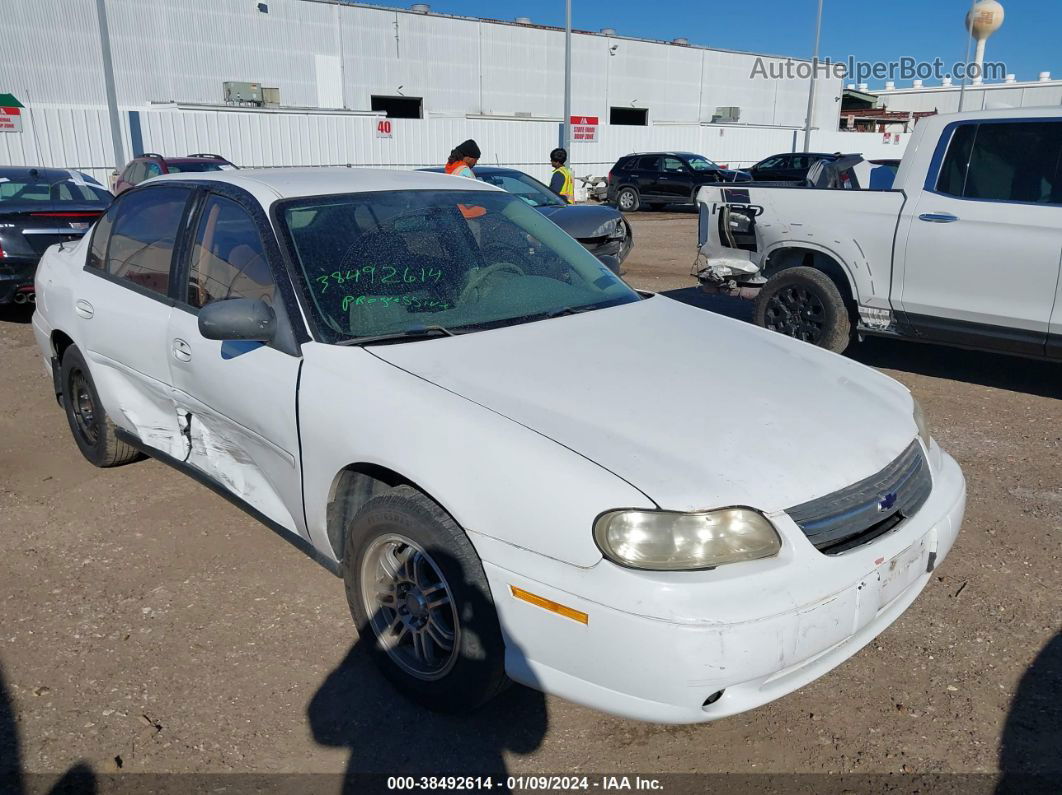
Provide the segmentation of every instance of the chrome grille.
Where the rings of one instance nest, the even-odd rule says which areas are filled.
[[[895,460],[881,471],[844,489],[788,509],[788,513],[817,549],[826,554],[837,554],[869,542],[895,528],[905,519],[914,515],[926,501],[932,489],[931,474],[920,444],[916,440]]]

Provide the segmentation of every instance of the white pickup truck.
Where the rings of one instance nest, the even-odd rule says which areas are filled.
[[[840,353],[856,336],[879,335],[1062,360],[1062,107],[983,111],[930,117],[918,122],[890,190],[829,190],[797,187],[709,186],[698,191],[699,249],[694,271],[705,290],[754,299],[756,324]]]

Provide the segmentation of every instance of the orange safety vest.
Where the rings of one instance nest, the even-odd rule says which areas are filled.
[[[474,179],[476,178],[472,169],[462,160],[456,160],[451,163],[447,163],[445,167],[445,172],[449,175],[454,175]],[[486,214],[486,209],[479,206],[459,204],[458,207],[463,216],[467,219],[478,218]]]

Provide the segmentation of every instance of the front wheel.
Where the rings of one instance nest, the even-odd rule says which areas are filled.
[[[824,273],[813,268],[801,266],[785,270],[770,278],[761,290],[755,301],[754,318],[757,325],[838,353],[843,352],[851,342],[852,324],[848,307],[836,284]]]
[[[343,569],[347,600],[363,643],[370,644],[371,654],[386,678],[404,695],[431,710],[454,713],[473,710],[498,694],[509,682],[504,672],[504,644],[490,591],[480,560],[464,532],[442,508],[413,487],[400,486],[367,501],[349,527]]]

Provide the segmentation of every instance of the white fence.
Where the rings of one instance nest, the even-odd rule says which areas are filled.
[[[443,164],[451,148],[467,138],[475,138],[483,151],[482,164],[514,166],[544,180],[549,176],[548,154],[559,142],[560,122],[465,118],[391,119],[391,137],[377,137],[377,116],[350,113],[184,108],[168,105],[162,108],[124,109],[120,114],[123,143],[127,158],[134,152],[154,151],[173,156],[205,151],[219,153],[242,167],[337,166],[413,168]],[[576,175],[604,175],[619,156],[636,151],[678,150],[699,152],[729,167],[745,167],[769,155],[799,149],[804,133],[792,129],[730,125],[661,124],[644,127],[602,125],[595,143],[574,143],[570,161]],[[114,167],[107,110],[97,107],[38,106],[24,110],[22,132],[0,134],[0,164],[63,167],[87,172],[106,184]],[[883,143],[883,134],[813,131],[812,150],[862,152],[873,158],[900,157],[909,135],[902,135],[900,144]]]

